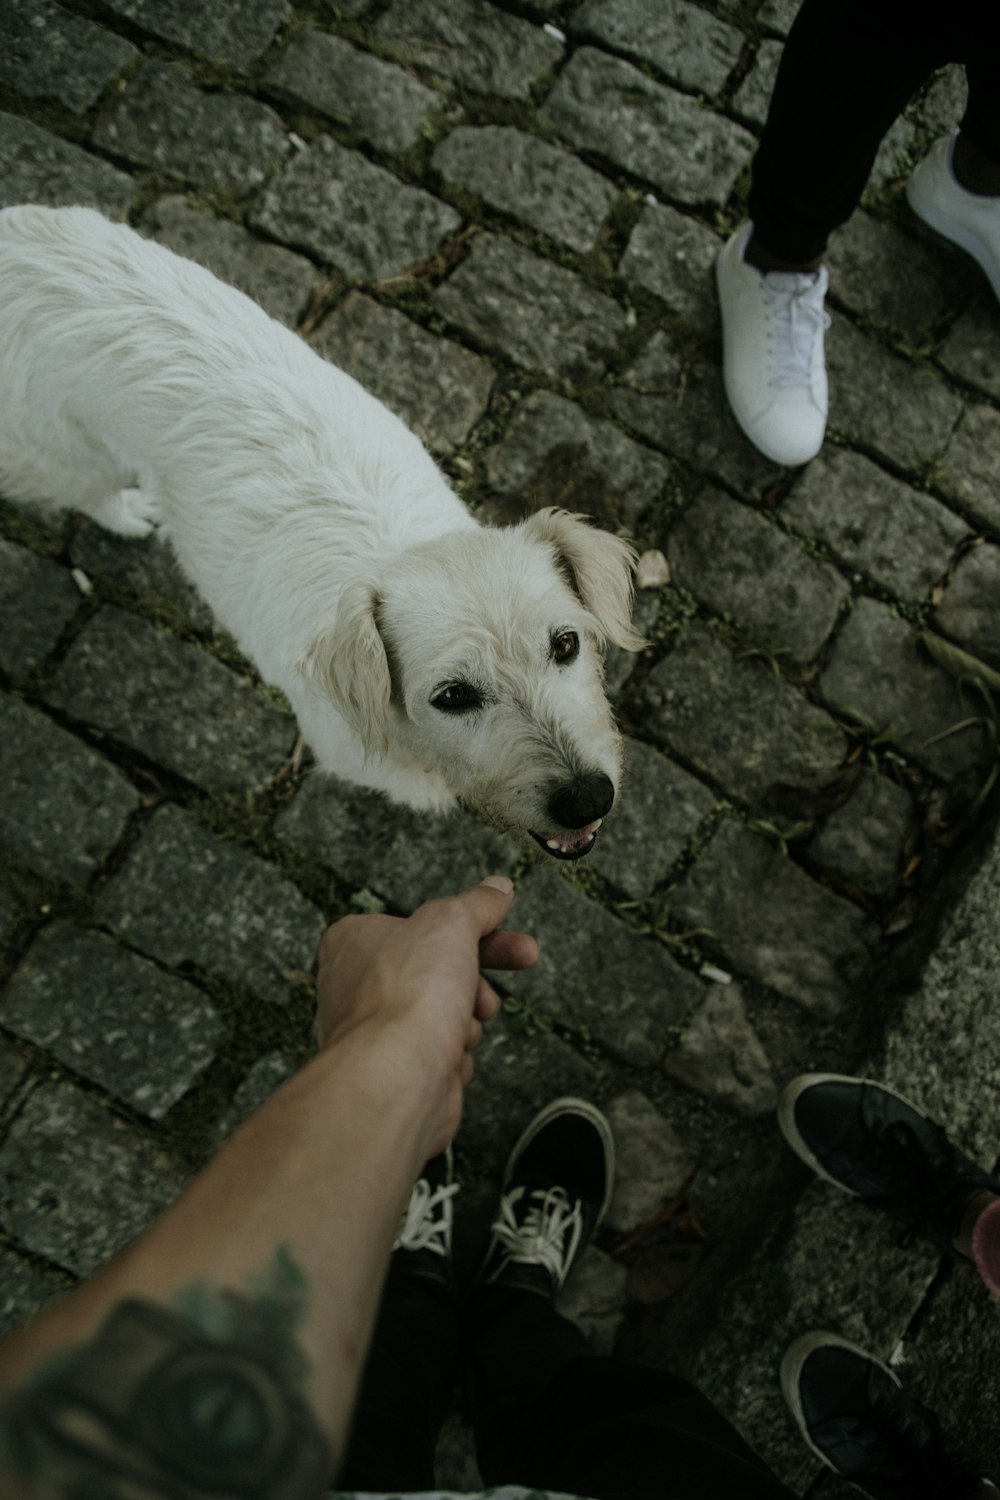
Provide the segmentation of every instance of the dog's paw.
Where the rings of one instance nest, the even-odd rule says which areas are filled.
[[[124,537],[141,538],[149,535],[156,527],[159,521],[159,510],[155,497],[140,488],[125,488],[108,497],[101,511],[101,522],[110,530]]]

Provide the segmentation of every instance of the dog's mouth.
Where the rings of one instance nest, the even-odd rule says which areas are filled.
[[[598,819],[578,829],[554,833],[541,833],[534,830],[528,830],[531,836],[548,855],[559,860],[577,860],[590,853],[596,841],[597,833],[603,820]]]

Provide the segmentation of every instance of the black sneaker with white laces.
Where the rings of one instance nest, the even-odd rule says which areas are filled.
[[[452,1244],[454,1200],[460,1185],[453,1180],[453,1152],[450,1146],[428,1162],[413,1189],[400,1223],[400,1228],[393,1246],[392,1273],[397,1276],[402,1272],[442,1282],[448,1281]]]
[[[922,1235],[944,1250],[952,1248],[968,1203],[982,1192],[1000,1193],[1000,1180],[976,1165],[952,1144],[942,1128],[898,1093],[872,1081],[840,1075],[818,1073],[801,1075],[786,1086],[779,1103],[779,1124],[792,1149],[820,1176],[901,1222],[913,1235]]]
[[[476,1278],[476,1286],[525,1290],[554,1298],[600,1224],[610,1202],[614,1175],[614,1146],[610,1126],[600,1111],[586,1101],[561,1097],[536,1115],[515,1145],[506,1166],[498,1212],[491,1227],[490,1245]]]
[[[788,1348],[781,1365],[781,1385],[786,1400],[808,1446],[825,1464],[875,1500],[967,1500],[995,1482],[975,1460],[948,1442],[934,1414],[907,1394],[890,1368],[861,1349],[830,1333],[805,1334]]]

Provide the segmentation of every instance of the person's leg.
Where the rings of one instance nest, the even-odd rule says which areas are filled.
[[[460,1303],[449,1272],[452,1211],[451,1151],[428,1164],[414,1191],[391,1263],[360,1390],[344,1464],[337,1478],[337,1490],[391,1492],[433,1489],[435,1443],[460,1368],[461,1348]]]
[[[748,214],[754,228],[745,259],[762,271],[817,268],[831,231],[849,218],[860,199],[882,138],[917,89],[936,68],[950,60],[949,41],[939,8],[921,0],[804,0],[784,48],[761,141],[753,162]]]
[[[659,1500],[668,1491],[673,1500],[698,1500],[731,1492],[745,1500],[790,1500],[790,1494],[702,1395],[687,1383],[650,1366],[594,1355],[582,1333],[556,1311],[552,1302],[599,1222],[611,1194],[614,1149],[606,1120],[582,1101],[560,1100],[536,1117],[510,1154],[488,1251],[466,1308],[470,1404],[480,1470],[487,1485],[516,1484],[609,1500]]]

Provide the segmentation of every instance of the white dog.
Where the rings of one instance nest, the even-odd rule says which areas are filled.
[[[634,650],[643,644],[630,627],[632,551],[626,543],[564,512],[548,509],[511,528],[484,528],[466,510],[418,440],[386,408],[251,301],[198,266],[88,209],[26,206],[0,211],[0,492],[15,501],[77,509],[124,536],[166,535],[188,577],[268,682],[284,690],[321,768],[414,808],[447,811],[458,798],[503,828],[531,834],[556,859],[586,855],[617,792],[622,744],[603,692],[600,650],[609,641]]]

